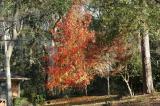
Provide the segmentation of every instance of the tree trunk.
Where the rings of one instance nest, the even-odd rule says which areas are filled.
[[[149,93],[149,94],[154,92],[153,81],[152,76],[151,63],[150,56],[150,52],[149,37],[149,33],[147,28],[145,24],[144,24],[142,33],[141,34],[142,37],[141,42],[141,49],[142,57],[143,73],[143,92],[145,93]]]
[[[85,90],[85,94],[87,97],[88,94],[87,89],[87,85],[84,90]]]
[[[129,74],[127,73],[123,73],[125,74],[121,74],[121,76],[124,81],[125,82],[129,92],[130,96],[133,96],[134,94],[132,91],[132,90],[129,84]],[[126,69],[127,71],[127,66]]]
[[[7,87],[6,90],[7,88],[6,92],[7,90],[6,96],[7,94],[7,106],[13,106],[12,101],[12,91],[11,86],[12,88],[11,83],[11,79],[10,64],[10,59],[13,51],[14,45],[14,41],[16,40],[22,29],[23,22],[21,22],[21,24],[19,28],[19,30],[17,33],[17,22],[18,16],[17,7],[15,7],[14,15],[13,20],[14,21],[10,24],[14,25],[12,27],[12,29],[7,29],[12,31],[12,35],[9,40],[7,37],[7,34],[11,34],[9,32],[5,31],[4,38],[5,54],[5,63],[4,68],[6,72],[6,83]],[[4,27],[5,29],[7,28],[5,27]]]
[[[7,106],[12,106],[12,94],[11,83],[11,79],[10,66],[10,56],[9,58],[8,53],[6,53],[5,56],[5,68],[6,74],[7,88]]]
[[[5,43],[5,66],[6,76],[7,90],[7,106],[13,106],[12,101],[12,96],[11,83],[11,79],[10,64],[10,59],[13,51],[14,45],[14,40],[17,39],[18,34],[16,30],[16,27],[13,27],[13,36],[11,40],[9,41],[7,41],[6,37],[6,33],[5,35],[5,39],[4,37]]]
[[[7,89],[7,106],[12,106],[12,96],[11,83],[11,79],[10,66],[10,58],[9,54],[10,54],[7,49],[8,49],[7,46],[6,32],[4,36],[4,40],[5,46],[4,44],[5,48],[5,63],[4,68],[6,72],[6,81],[7,85],[6,83],[7,87],[6,85]]]
[[[131,97],[134,96],[134,93],[133,93],[128,81],[124,79],[123,79],[125,82],[127,86],[129,93]]]

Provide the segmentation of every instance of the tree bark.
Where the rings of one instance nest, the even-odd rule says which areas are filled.
[[[6,33],[5,36],[5,40],[4,38],[5,42],[5,66],[6,76],[7,90],[7,106],[12,106],[13,105],[12,102],[12,95],[11,84],[12,86],[11,82],[11,78],[10,63],[10,59],[13,51],[14,45],[14,40],[16,40],[18,35],[18,33],[16,31],[16,27],[13,27],[13,38],[10,39],[10,41],[7,41],[6,37]]]
[[[11,83],[11,79],[10,66],[10,58],[8,54],[10,54],[6,52],[5,57],[5,68],[6,74],[7,88],[7,106],[12,106],[12,94]]]
[[[6,83],[7,87],[6,85],[7,91],[7,106],[12,106],[12,96],[11,83],[11,79],[10,66],[10,58],[9,54],[10,54],[8,50],[7,43],[8,45],[6,33],[5,31],[4,37],[4,41],[5,51],[4,50],[5,54],[5,63],[4,68],[6,72],[6,81],[7,85]]]
[[[141,39],[141,49],[142,57],[143,73],[143,92],[149,94],[154,92],[153,81],[152,76],[151,63],[150,56],[150,52],[149,37],[149,33],[147,28],[145,24],[143,26],[143,31],[141,33],[142,38]]]
[[[129,93],[131,97],[135,94],[133,93],[128,81],[124,79],[125,82],[127,86]]]
[[[134,94],[129,84],[129,74],[125,73],[123,74],[125,75],[121,74],[121,76],[126,84],[127,87],[130,95],[132,97]]]
[[[7,95],[6,93],[7,97],[7,106],[13,106],[12,99],[12,91],[11,87],[12,87],[11,81],[11,77],[10,64],[10,59],[13,51],[15,40],[17,40],[17,38],[21,31],[22,30],[23,22],[21,22],[21,24],[19,28],[19,31],[16,30],[18,30],[17,28],[18,24],[17,26],[18,14],[19,16],[18,11],[17,5],[16,4],[14,13],[13,22],[11,23],[12,25],[12,29],[7,29],[12,31],[12,35],[10,39],[7,39],[7,35],[5,34],[10,34],[10,33],[5,31],[4,37],[5,49],[5,63],[4,68],[6,72],[6,81],[7,89],[6,87]]]

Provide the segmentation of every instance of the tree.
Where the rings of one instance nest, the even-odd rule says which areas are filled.
[[[15,43],[22,34],[20,34],[26,25],[25,30],[28,28],[33,29],[30,31],[38,31],[38,29],[40,30],[40,29],[44,30],[44,28],[40,27],[42,28],[37,28],[37,26],[40,23],[44,25],[46,29],[46,26],[48,25],[44,24],[46,21],[46,19],[48,23],[50,19],[53,14],[58,14],[58,13],[62,15],[69,5],[66,4],[69,4],[70,0],[68,0],[64,2],[63,0],[58,0],[60,1],[55,0],[55,2],[52,0],[45,2],[40,1],[42,0],[32,1],[33,2],[22,0],[18,0],[14,1],[10,0],[4,0],[6,1],[2,1],[3,7],[1,12],[4,23],[6,27],[4,27],[5,35],[7,34],[9,38],[8,39],[4,39],[5,41],[5,49],[6,47],[5,55],[6,53],[5,60],[5,66],[7,82],[7,91],[8,89],[7,96],[8,94],[7,99],[8,106],[12,106],[12,100],[11,85],[10,64],[11,60],[11,56],[13,52],[14,46],[15,48]],[[40,21],[39,19],[39,23],[35,20],[34,21],[35,17],[41,19]],[[63,11],[59,6],[61,6],[64,5]],[[25,35],[25,31],[23,31],[23,35]],[[51,5],[49,6],[45,6],[49,4]],[[57,5],[58,6],[53,6],[53,5]],[[35,16],[34,18],[31,16]],[[40,5],[37,5],[38,4]],[[44,12],[45,11],[47,12]],[[35,13],[37,14],[34,14]],[[52,15],[49,15],[50,14]]]
[[[15,43],[13,42],[17,39],[18,35],[20,35],[22,28],[22,24],[21,20],[19,25],[17,22],[19,13],[18,12],[18,5],[15,5],[15,8],[13,10],[13,19],[9,21],[10,20],[4,21],[6,20],[3,20],[4,26],[4,44],[5,48],[4,46],[5,50],[5,61],[4,68],[6,72],[7,92],[7,104],[8,106],[12,106],[12,97],[11,84],[11,80],[10,65],[10,60],[14,46]],[[12,24],[12,29],[10,31],[6,26],[5,28],[6,25],[9,26],[7,25],[8,21],[11,26]],[[7,39],[7,35],[8,34],[9,36],[8,37],[10,37],[11,38]],[[12,35],[10,36],[10,33],[8,32],[11,31]],[[6,40],[10,40],[8,41]]]
[[[154,91],[153,82],[152,73],[151,66],[150,51],[149,37],[148,33],[148,29],[145,28],[145,25],[143,31],[144,29],[144,31],[142,35],[141,48],[142,48],[141,52],[142,50],[142,56],[143,70],[143,76],[144,84],[143,82],[144,89],[144,93],[153,93]]]
[[[134,96],[135,93],[133,92],[136,91],[132,88],[136,88],[132,85],[131,85],[133,82],[133,80],[141,75],[141,65],[142,67],[141,62],[141,57],[140,59],[141,54],[140,56],[139,51],[136,47],[135,49],[133,45],[132,47],[132,55],[131,60],[130,58],[127,62],[126,60],[123,70],[120,74],[120,75],[125,83],[129,92],[130,96]],[[136,83],[135,84],[136,86]]]
[[[57,49],[56,53],[51,56],[54,62],[55,63],[47,68],[50,81],[47,83],[47,87],[51,89],[51,88],[55,88],[64,89],[70,87],[79,87],[86,88],[86,87],[89,83],[90,77],[86,71],[87,71],[88,63],[86,62],[87,58],[86,56],[85,58],[85,50],[90,42],[93,40],[94,36],[94,32],[88,30],[91,20],[91,15],[87,13],[84,11],[83,2],[78,0],[76,0],[71,3],[73,3],[71,7],[65,16],[58,22],[56,27],[51,31],[54,37],[53,41],[56,42],[56,49]]]
[[[122,32],[124,35],[128,35],[126,37],[126,39],[131,36],[136,35],[140,36],[139,35],[141,29],[141,35],[143,35],[142,40],[143,38],[144,40],[144,35],[147,35],[147,36],[145,36],[148,40],[147,42],[149,42],[147,33],[151,32],[151,29],[157,32],[157,26],[160,24],[156,24],[154,20],[157,20],[159,12],[158,13],[159,10],[158,5],[154,0],[152,1],[145,0],[145,1],[140,0],[136,1],[123,0],[117,1],[107,1],[101,0],[103,1],[95,1],[95,5],[93,5],[93,7],[96,11],[97,12],[98,10],[98,17],[100,20],[100,26],[103,28],[99,29],[103,31],[103,33],[100,33],[106,38],[104,39],[99,39],[99,40],[104,42],[113,41],[111,40]],[[153,84],[151,70],[150,71],[148,69],[150,68],[144,68],[144,80],[150,80],[150,82],[144,81],[144,85],[150,85],[150,88],[146,88],[152,90],[153,92]],[[149,74],[146,74],[150,77],[145,77],[145,74],[149,72]],[[149,93],[146,89],[144,92],[146,93],[148,92]],[[147,46],[149,43],[148,44],[146,43],[147,45],[146,46],[147,48],[150,46]],[[149,51],[145,53],[142,54],[150,53],[149,52]],[[148,62],[151,59],[147,59]],[[150,49],[145,49],[145,50],[149,50]],[[143,61],[144,60],[145,62],[145,59],[141,60]],[[149,66],[146,67],[150,67],[150,64]],[[143,45],[144,47],[144,42]],[[145,79],[148,78],[150,79]]]
[[[152,72],[151,66],[150,51],[149,36],[149,28],[147,24],[148,22],[147,23],[148,19],[148,14],[150,13],[146,10],[149,8],[150,8],[148,3],[146,2],[148,1],[140,1],[143,3],[141,4],[143,7],[142,11],[143,15],[141,21],[142,28],[141,35],[141,49],[142,57],[143,73],[143,82],[144,80],[143,87],[144,93],[153,93],[154,91],[153,83]]]

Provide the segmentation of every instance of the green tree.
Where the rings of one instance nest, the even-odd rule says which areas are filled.
[[[7,102],[9,106],[12,106],[12,102],[11,84],[10,65],[11,56],[13,52],[13,48],[15,47],[15,42],[20,36],[25,35],[25,30],[31,29],[30,31],[31,31],[34,33],[39,31],[39,34],[43,29],[43,33],[47,31],[49,27],[46,24],[46,22],[48,22],[54,17],[52,16],[58,17],[58,18],[64,14],[66,10],[69,6],[70,2],[70,0],[65,1],[61,0],[54,0],[44,1],[38,0],[34,1],[18,0],[4,0],[6,1],[2,1],[3,8],[2,6],[1,11],[2,9],[1,14],[2,14],[1,18],[3,19],[3,23],[5,26],[3,27],[5,32],[4,36],[6,35],[7,34],[9,38],[10,39],[5,39],[5,37],[4,37],[5,43],[5,67],[7,79],[7,92],[8,90],[7,97]]]
[[[144,65],[143,72],[144,70],[143,78],[145,81],[143,82],[144,86],[144,92],[147,93],[151,93],[154,91],[152,79],[151,68],[150,62],[150,58],[149,53],[150,55],[149,44],[149,39],[148,37],[150,33],[150,31],[156,31],[157,33],[157,29],[159,25],[158,17],[159,11],[159,4],[157,4],[154,0],[150,1],[146,0],[134,0],[132,1],[128,0],[110,1],[112,0],[107,1],[103,0],[98,0],[100,1],[94,1],[93,5],[91,7],[94,13],[95,14],[99,14],[95,17],[99,19],[98,23],[99,27],[98,29],[101,36],[96,40],[98,40],[104,44],[106,44],[106,42],[112,42],[112,39],[116,37],[117,36],[125,36],[127,40],[130,36],[136,35],[143,41],[144,41],[141,46],[148,49],[143,50],[142,53],[146,55],[142,55],[142,63],[146,63],[146,59],[147,59],[147,64],[142,64]],[[148,57],[149,58],[144,59],[144,57]],[[156,20],[156,24],[154,20]],[[137,43],[140,44],[140,43],[141,42]]]

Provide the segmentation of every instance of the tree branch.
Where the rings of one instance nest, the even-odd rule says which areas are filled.
[[[20,27],[18,33],[17,31],[18,36],[21,32],[23,28],[23,19],[20,23]]]

